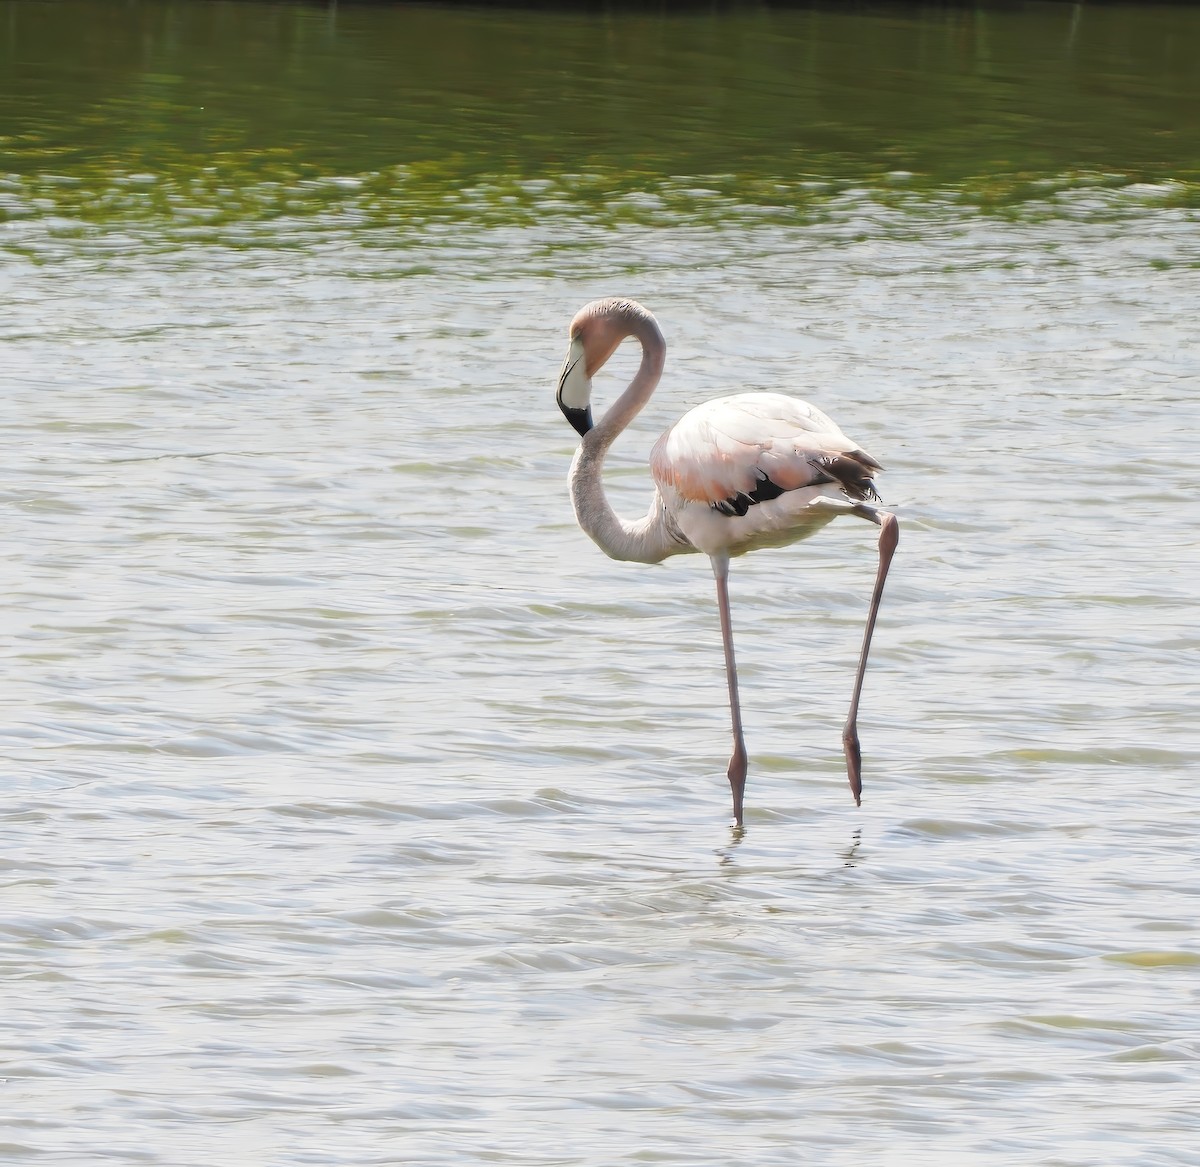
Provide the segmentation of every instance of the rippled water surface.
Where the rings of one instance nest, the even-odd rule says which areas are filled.
[[[523,1164],[1200,1164],[1200,891],[1195,599],[1200,282],[1194,9],[1035,4],[996,9],[742,9],[663,16],[262,4],[0,3],[0,357],[4,741],[0,1156],[6,1164]],[[589,297],[632,294],[656,311],[671,345],[665,381],[608,474],[619,510],[643,512],[650,442],[684,407],[734,389],[784,389],[814,400],[888,467],[879,485],[903,524],[861,715],[867,795],[857,810],[845,786],[839,733],[874,567],[873,530],[845,520],[805,544],[736,561],[731,579],[751,765],[746,835],[728,829],[727,714],[711,574],[700,556],[649,568],[609,562],[576,528],[564,484],[574,442],[552,399],[569,317]],[[637,360],[623,349],[597,391],[610,400]]]

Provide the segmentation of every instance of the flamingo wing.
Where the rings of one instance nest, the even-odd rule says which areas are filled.
[[[853,443],[825,413],[807,403],[781,394],[752,392],[713,400],[691,410],[659,438],[650,456],[651,473],[660,488],[671,488],[687,501],[704,502],[729,515],[744,515],[752,505],[803,487],[836,482],[851,498],[864,499],[875,497],[871,479],[879,464]]]

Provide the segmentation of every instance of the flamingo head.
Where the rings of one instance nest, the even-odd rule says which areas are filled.
[[[577,312],[570,326],[570,348],[558,381],[557,402],[567,419],[582,437],[593,428],[591,408],[592,377],[608,360],[621,342],[631,332],[627,318],[629,302],[612,299],[593,301]]]

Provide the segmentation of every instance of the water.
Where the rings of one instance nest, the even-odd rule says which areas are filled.
[[[17,1164],[732,1164],[1197,1164],[1200,971],[1193,463],[1198,291],[1194,9],[1052,5],[1006,9],[744,10],[683,16],[218,4],[17,3],[0,4],[0,351],[3,355],[4,637],[3,1160]],[[657,311],[671,346],[666,380],[609,474],[619,509],[641,512],[652,437],[687,405],[733,389],[785,388],[828,408],[889,469],[879,485],[904,522],[863,706],[866,800],[853,808],[838,739],[874,563],[871,529],[839,522],[807,544],[738,561],[731,581],[751,763],[745,838],[727,828],[726,713],[711,575],[698,556],[648,568],[610,563],[576,530],[563,483],[574,440],[552,403],[570,315],[592,295],[633,294]],[[618,353],[609,396],[635,358]]]

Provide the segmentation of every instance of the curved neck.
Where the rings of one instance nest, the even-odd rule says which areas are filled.
[[[665,340],[654,318],[648,314],[629,317],[624,323],[625,336],[635,336],[642,346],[642,357],[638,370],[629,385],[584,439],[585,447],[589,442],[599,449],[601,458],[615,439],[634,419],[650,399],[661,377],[665,361],[666,345]]]
[[[642,562],[658,562],[670,555],[693,549],[669,519],[661,498],[656,490],[649,512],[644,519],[632,524],[616,514],[608,501],[603,484],[603,464],[610,446],[648,402],[661,376],[665,358],[666,343],[654,319],[647,315],[629,320],[627,335],[635,335],[642,345],[642,357],[639,369],[627,388],[593,428],[585,434],[571,467],[570,482],[572,499],[578,523],[594,542],[612,558]]]
[[[586,534],[612,559],[656,564],[669,556],[695,550],[669,516],[660,494],[656,488],[646,517],[632,523],[617,515],[608,500],[602,485],[603,451],[590,450],[586,441],[576,453],[570,472],[570,491],[577,521]]]

